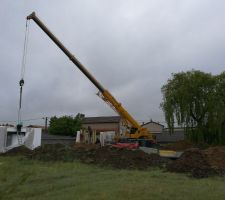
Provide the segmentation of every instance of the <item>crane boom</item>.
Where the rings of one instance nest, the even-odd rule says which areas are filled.
[[[68,57],[85,75],[99,90],[99,96],[106,102],[121,116],[124,121],[125,125],[130,128],[130,132],[126,134],[128,137],[133,138],[145,138],[154,140],[152,134],[145,128],[141,127],[137,121],[133,118],[113,96],[110,92],[103,87],[95,78],[85,67],[59,40],[45,25],[36,15],[33,11],[28,17],[27,15],[27,20],[31,20],[32,19],[52,40]]]
[[[28,20],[32,19],[53,41],[68,57],[87,77],[102,93],[105,90],[103,86],[92,76],[82,63],[80,63],[78,59],[63,45],[60,41],[45,25],[36,15],[35,12],[32,12],[28,17],[27,15],[27,20]]]

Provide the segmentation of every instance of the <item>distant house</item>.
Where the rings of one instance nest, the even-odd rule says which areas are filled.
[[[120,133],[121,129],[121,117],[119,116],[104,116],[100,117],[85,117],[82,123],[82,127],[86,129],[89,127],[93,130],[97,132],[95,133],[110,131],[114,131],[116,133]]]
[[[161,134],[163,132],[164,128],[164,126],[162,124],[155,122],[151,120],[152,121],[142,124],[142,127],[144,127],[148,129],[151,133],[156,134],[154,135]]]
[[[184,129],[179,127],[175,127],[174,129],[174,133],[170,133],[168,128],[165,128],[162,124],[155,122],[151,120],[152,121],[143,124],[142,126],[146,128],[152,133],[156,136],[156,141],[160,143],[164,143],[173,142],[184,139]]]

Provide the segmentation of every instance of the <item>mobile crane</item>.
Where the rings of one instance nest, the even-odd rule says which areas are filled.
[[[103,87],[95,78],[85,67],[58,39],[45,25],[36,15],[33,11],[28,17],[27,15],[27,20],[31,20],[31,19],[44,31],[50,38],[67,56],[80,70],[97,88],[99,90],[98,95],[99,96],[115,111],[121,116],[123,123],[123,124],[127,129],[126,133],[125,134],[126,138],[132,139],[134,140],[143,139],[148,141],[151,143],[155,143],[155,138],[153,134],[149,132],[146,128],[142,127],[126,110],[113,96],[110,92]]]

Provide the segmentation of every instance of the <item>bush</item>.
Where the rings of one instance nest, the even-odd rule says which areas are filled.
[[[51,116],[49,128],[49,133],[55,135],[61,135],[72,136],[76,136],[76,132],[80,130],[81,129],[82,121],[84,117],[84,115],[79,113],[75,116],[77,117],[67,116],[65,116],[57,118],[56,116],[52,117]]]

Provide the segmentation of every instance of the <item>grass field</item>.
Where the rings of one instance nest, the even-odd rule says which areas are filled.
[[[105,199],[114,200],[126,199],[127,200],[147,200],[152,199],[156,200],[160,199],[185,200],[214,200],[225,199],[225,178],[218,177],[203,179],[196,179],[190,178],[185,175],[166,173],[156,169],[150,169],[146,171],[126,170],[116,170],[97,168],[99,167],[85,165],[78,162],[68,163],[50,163],[26,160],[19,157],[0,157],[0,200],[15,199],[22,200],[20,199],[39,200],[43,199],[54,200],[66,200],[70,199],[83,200],[92,200],[96,199],[101,200]]]

